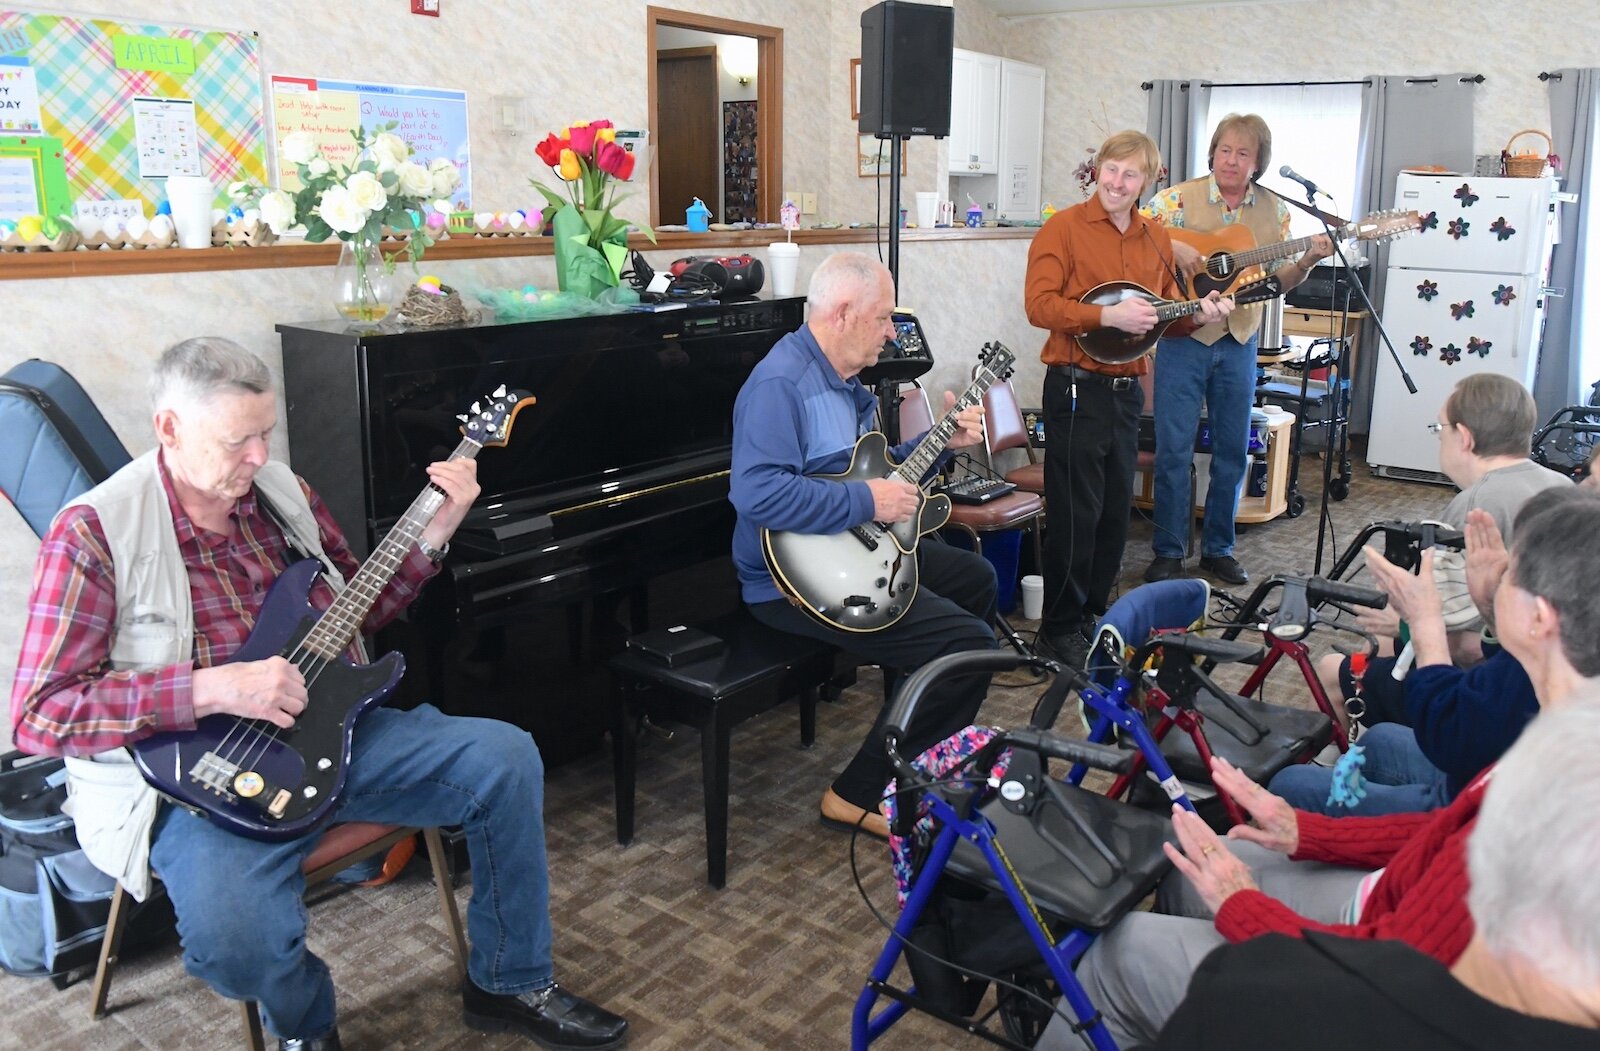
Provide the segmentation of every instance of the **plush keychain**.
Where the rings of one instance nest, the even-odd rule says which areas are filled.
[[[1350,656],[1350,673],[1355,688],[1353,696],[1345,701],[1346,710],[1350,717],[1348,735],[1349,747],[1334,765],[1327,804],[1331,807],[1355,807],[1366,795],[1365,781],[1360,770],[1364,763],[1364,748],[1357,741],[1363,728],[1359,720],[1364,715],[1365,705],[1362,696],[1362,684],[1369,657],[1364,651]]]

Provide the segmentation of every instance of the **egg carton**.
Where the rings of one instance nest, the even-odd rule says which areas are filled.
[[[539,236],[543,218],[537,212],[531,220],[523,212],[500,213],[481,212],[477,213],[453,213],[448,228],[453,235],[479,237],[514,237]]]
[[[277,236],[268,224],[253,216],[224,219],[214,224],[212,232],[212,245],[216,247],[266,247],[276,242]]]
[[[133,249],[168,248],[176,246],[176,233],[170,218],[164,215],[159,215],[154,219],[147,221],[140,217],[133,218],[124,223],[115,223],[108,230],[91,221],[85,221],[81,234],[81,245],[92,250],[107,249],[112,250]]]
[[[70,227],[62,225],[54,237],[47,237],[41,232],[25,238],[13,229],[0,237],[0,251],[51,251],[60,252],[71,251],[79,247],[82,240],[78,232]]]

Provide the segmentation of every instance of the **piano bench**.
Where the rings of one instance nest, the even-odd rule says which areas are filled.
[[[834,674],[835,649],[823,642],[779,632],[756,621],[741,607],[738,611],[698,627],[726,642],[725,648],[717,654],[673,667],[629,647],[610,659],[613,682],[612,732],[618,844],[628,845],[633,839],[638,715],[696,726],[701,736],[702,765],[708,881],[715,889],[724,887],[726,875],[730,734],[733,727],[797,694],[800,701],[800,740],[808,748],[815,739],[815,716],[819,690]]]

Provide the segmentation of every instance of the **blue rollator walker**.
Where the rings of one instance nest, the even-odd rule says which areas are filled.
[[[864,1050],[911,1009],[921,1010],[1001,1047],[1027,1051],[1057,1010],[1067,1015],[1089,1046],[1103,1051],[1117,1048],[1072,970],[1094,939],[1149,895],[1171,868],[1161,843],[1174,840],[1169,816],[1105,798],[1074,783],[1090,768],[1119,773],[1130,768],[1131,753],[1065,737],[1050,730],[1070,689],[1095,690],[1080,674],[1040,659],[1007,652],[977,651],[937,658],[906,679],[886,719],[883,734],[904,806],[896,806],[890,829],[912,858],[902,911],[855,1005],[851,1047]],[[993,731],[974,751],[935,775],[899,754],[899,743],[923,693],[934,680],[954,674],[1013,670],[1024,663],[1054,677],[1026,729]],[[989,982],[999,980],[998,1006],[980,1018],[973,1018]],[[972,966],[977,949],[963,953],[962,936],[984,941],[989,966]],[[903,955],[916,984],[903,990],[889,981]],[[1051,778],[1046,762],[1053,757],[1074,764],[1068,781]],[[1205,647],[1240,647],[1202,638]],[[987,1024],[998,1013],[1004,1032]],[[1177,802],[1193,809],[1180,789]],[[880,998],[892,1001],[873,1014]]]

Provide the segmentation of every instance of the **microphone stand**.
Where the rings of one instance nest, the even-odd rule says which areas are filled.
[[[1327,401],[1324,444],[1323,484],[1319,505],[1318,530],[1313,572],[1320,575],[1325,551],[1326,527],[1330,520],[1328,506],[1333,487],[1333,466],[1336,458],[1341,462],[1340,491],[1333,496],[1341,501],[1347,496],[1350,471],[1348,460],[1348,437],[1350,394],[1348,389],[1349,327],[1350,292],[1353,288],[1358,293],[1411,393],[1416,393],[1416,387],[1388,336],[1358,275],[1335,235],[1327,214],[1315,206],[1315,190],[1306,185],[1306,205],[1285,197],[1286,202],[1314,216],[1322,224],[1336,255],[1349,278],[1340,312],[1339,334],[1336,338],[1337,350],[1330,359],[1331,371],[1325,394]],[[1291,488],[1297,483],[1301,443],[1299,439],[1305,425],[1302,420],[1292,450],[1295,460],[1291,475]],[[1308,361],[1302,372],[1300,409],[1304,413],[1307,402],[1310,368]],[[1336,446],[1343,450],[1336,457]]]

